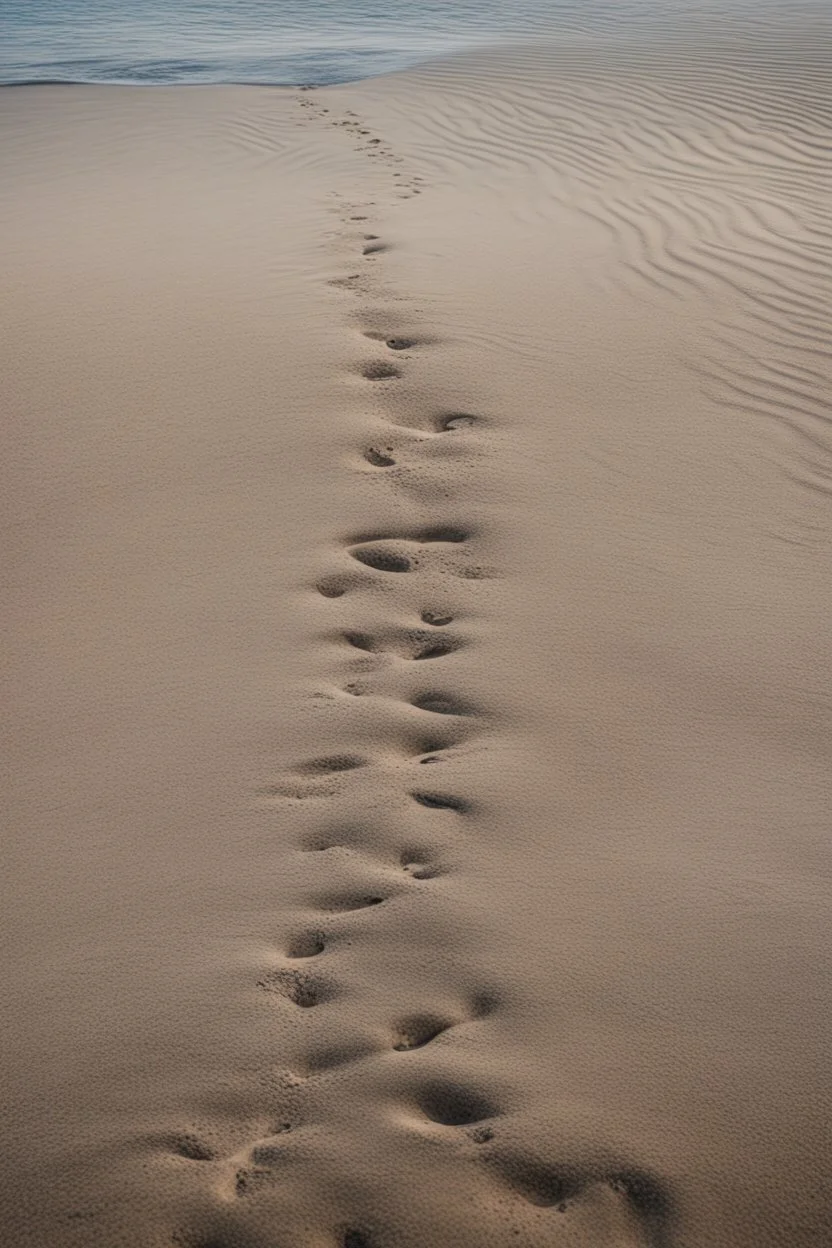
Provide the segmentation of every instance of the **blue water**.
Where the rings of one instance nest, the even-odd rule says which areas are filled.
[[[513,41],[529,36],[625,31],[637,38],[650,34],[657,22],[701,20],[734,5],[759,10],[793,0],[47,0],[45,0],[0,0],[0,83],[51,81],[153,83],[250,82],[292,85],[342,82],[407,67],[432,56],[489,43]],[[802,0],[825,5],[831,0]]]
[[[582,6],[590,9],[613,0],[386,0],[174,0],[0,0],[0,82],[53,81],[172,83],[253,82],[283,84],[342,82],[400,68],[440,53],[537,33],[547,28],[558,9],[567,17]]]

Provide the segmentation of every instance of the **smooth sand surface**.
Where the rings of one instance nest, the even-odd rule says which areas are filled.
[[[0,1239],[18,1248],[813,1248],[830,1244],[830,776],[832,149],[830,32],[810,18],[789,28],[719,26],[710,42],[584,40],[459,57],[367,83],[307,92],[246,88],[18,88],[2,94],[4,537],[10,828],[4,860],[5,1074]]]

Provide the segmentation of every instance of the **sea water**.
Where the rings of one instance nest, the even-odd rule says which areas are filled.
[[[710,17],[733,6],[757,11],[789,7],[789,0],[0,0],[0,83],[43,82],[199,83],[238,82],[293,85],[343,82],[403,68],[439,54],[530,37],[629,32],[637,38],[648,37],[658,21],[693,22],[707,30]],[[826,6],[831,0],[806,0],[808,5]]]
[[[483,44],[560,32],[573,33],[617,23],[649,24],[650,9],[675,7],[682,13],[707,7],[715,0],[375,0],[0,0],[0,83],[59,81],[143,83],[192,83],[247,82],[296,85],[341,82],[406,67],[430,57]]]
[[[338,82],[396,69],[434,55],[505,35],[523,35],[546,23],[553,0],[342,0],[0,0],[3,33],[0,48],[0,81],[58,81],[157,83],[258,82],[281,84]]]

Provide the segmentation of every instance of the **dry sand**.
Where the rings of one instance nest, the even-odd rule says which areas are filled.
[[[5,854],[6,1083],[0,1204],[2,1243],[24,1248],[813,1248],[832,1243],[829,929],[831,513],[832,102],[829,31],[806,21],[783,36],[760,21],[755,40],[721,25],[713,42],[630,47],[590,41],[460,57],[375,81],[327,90],[22,88],[2,94],[6,572],[10,833]]]

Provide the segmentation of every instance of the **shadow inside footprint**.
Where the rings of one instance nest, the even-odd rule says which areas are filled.
[[[463,716],[471,713],[470,709],[462,702],[452,696],[438,693],[427,693],[413,698],[411,704],[416,708],[436,714]]]
[[[454,639],[448,638],[441,640],[430,640],[412,656],[414,661],[428,660],[447,656],[460,648],[460,643]]]
[[[437,866],[421,861],[403,862],[403,869],[412,879],[419,880],[427,880],[436,878],[443,874]]]
[[[350,551],[351,556],[361,563],[377,571],[393,573],[406,573],[411,571],[411,560],[405,556],[394,553],[388,550],[375,547],[360,547]]]
[[[181,1157],[195,1161],[213,1161],[216,1157],[216,1153],[212,1148],[195,1136],[189,1133],[184,1133],[169,1139],[170,1151]]]
[[[289,940],[286,950],[286,956],[293,959],[311,958],[319,955],[325,950],[325,940],[323,934],[317,931],[310,931],[297,934]]]
[[[453,622],[453,616],[449,614],[428,610],[424,610],[421,615],[421,620],[425,623],[437,628],[445,626]]]
[[[251,1152],[251,1158],[256,1167],[263,1168],[271,1168],[285,1159],[286,1155],[285,1144],[271,1141],[267,1141],[254,1146]]]
[[[479,423],[477,417],[462,413],[453,413],[439,418],[437,425],[438,431],[443,432],[451,432],[469,428]]]
[[[364,454],[364,459],[375,467],[384,468],[395,466],[396,460],[386,451],[376,448],[371,447],[366,450]]]
[[[258,982],[258,986],[265,991],[281,996],[301,1008],[310,1008],[332,999],[336,994],[333,986],[296,971],[284,970],[275,970],[264,975]]]
[[[621,1170],[609,1176],[608,1181],[613,1190],[624,1195],[633,1209],[637,1213],[644,1223],[653,1229],[653,1245],[657,1248],[661,1248],[665,1242],[664,1231],[673,1211],[671,1198],[665,1186],[654,1176],[635,1170]]]
[[[412,791],[410,795],[418,804],[428,808],[449,810],[459,813],[465,813],[470,810],[470,804],[464,799],[448,795],[422,791]]]
[[[568,1167],[551,1167],[518,1157],[507,1157],[495,1156],[490,1161],[507,1184],[530,1203],[540,1207],[556,1206],[580,1194],[586,1185],[586,1178]]]
[[[416,536],[419,541],[426,543],[463,543],[471,537],[471,532],[460,527],[450,526],[435,526],[418,532]]]
[[[361,376],[370,381],[378,381],[398,378],[402,376],[400,368],[388,361],[370,361],[361,365],[358,370]]]
[[[352,578],[341,576],[324,577],[316,583],[316,588],[318,593],[327,598],[337,598],[345,595],[349,589],[354,587],[356,583]]]
[[[429,1043],[452,1026],[450,1022],[436,1017],[426,1015],[410,1017],[404,1020],[395,1028],[394,1033],[393,1050],[400,1052],[410,1051],[424,1046]]]
[[[435,1082],[427,1085],[417,1091],[414,1099],[418,1107],[428,1119],[441,1125],[454,1126],[469,1125],[493,1117],[497,1111],[493,1103],[480,1093],[450,1082]]]
[[[324,775],[354,770],[368,765],[368,760],[357,756],[339,755],[314,760],[300,765],[294,769],[298,774],[311,776],[318,775]]]

